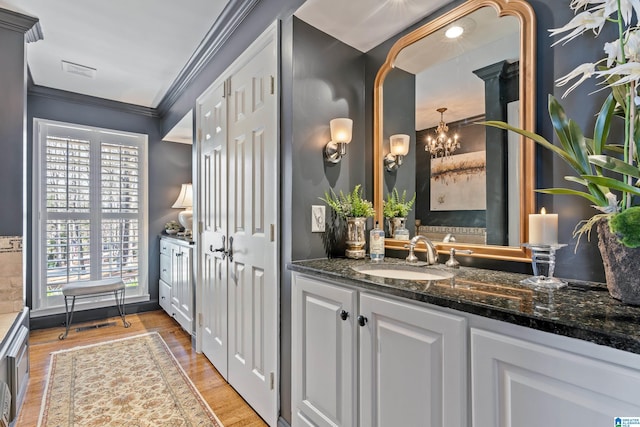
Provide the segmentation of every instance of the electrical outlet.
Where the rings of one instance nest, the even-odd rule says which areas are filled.
[[[314,232],[325,232],[325,205],[312,205],[311,220],[312,224],[311,231]]]

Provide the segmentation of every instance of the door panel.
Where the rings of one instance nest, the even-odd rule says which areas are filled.
[[[316,280],[294,274],[292,289],[292,385],[293,406],[292,427],[317,426],[328,427],[332,426],[353,427],[357,425],[356,414],[357,380],[356,353],[357,333],[355,319],[357,315],[356,291],[330,285]]]
[[[278,304],[277,235],[274,228],[277,223],[278,166],[277,151],[277,97],[270,90],[272,81],[276,74],[276,43],[272,41],[231,77],[231,93],[229,109],[233,112],[228,130],[229,152],[229,233],[233,240],[233,257],[232,266],[234,291],[229,294],[229,336],[234,337],[229,360],[229,381],[256,411],[270,423],[277,421],[277,332]],[[268,199],[264,197],[265,193],[272,194]],[[273,225],[274,233],[269,232]]]
[[[519,427],[545,427],[549,426],[594,427],[613,425],[614,416],[635,416],[640,413],[640,402],[638,398],[640,387],[640,371],[589,357],[589,354],[578,354],[476,328],[471,328],[472,420],[474,426]]]
[[[199,150],[201,205],[203,230],[201,234],[202,298],[203,324],[201,328],[203,351],[227,380],[268,424],[276,425],[278,415],[277,394],[278,388],[278,237],[276,227],[278,219],[278,99],[275,89],[277,66],[277,42],[272,33],[248,49],[244,65],[240,62],[231,66],[228,79],[216,86],[199,101],[199,118],[203,128]],[[214,250],[222,247],[226,248],[228,256]]]
[[[369,320],[360,330],[360,425],[385,427],[391,425],[440,427],[444,425],[462,427],[466,425],[466,378],[467,374],[466,353],[466,319],[420,306],[362,293],[360,297],[360,313]]]
[[[215,249],[226,249],[227,219],[227,157],[226,130],[227,126],[225,90],[225,85],[223,81],[211,91],[198,108],[201,122],[200,194],[201,218],[203,229],[201,234],[202,296],[202,351],[222,375],[227,379],[227,263],[225,254]]]

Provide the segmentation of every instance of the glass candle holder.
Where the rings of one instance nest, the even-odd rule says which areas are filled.
[[[558,278],[554,277],[555,261],[555,251],[567,245],[565,244],[553,244],[549,245],[524,243],[523,246],[530,249],[532,253],[532,264],[534,276],[525,279],[519,282],[526,285],[543,288],[557,289],[566,286],[567,283]]]

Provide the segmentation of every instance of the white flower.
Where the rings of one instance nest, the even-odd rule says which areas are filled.
[[[595,72],[599,77],[608,76],[624,76],[613,82],[608,83],[607,86],[610,87],[622,85],[633,81],[640,80],[640,62],[631,62],[619,65],[610,69]]]
[[[617,41],[609,42],[605,43],[604,50],[607,55],[607,68],[609,68],[615,63],[621,63],[623,59],[619,40],[615,40]]]
[[[637,30],[630,30],[628,33],[625,44],[625,55],[628,61],[633,61],[637,62],[640,61],[640,35]]]
[[[592,63],[584,63],[576,68],[568,74],[556,80],[556,84],[558,87],[563,86],[570,82],[572,80],[580,76],[580,79],[576,82],[568,89],[565,92],[561,97],[564,98],[574,89],[584,81],[592,76],[595,72],[595,68],[596,64]]]
[[[640,0],[620,0],[620,13],[626,26],[631,20],[633,10],[635,10],[637,17],[640,13]],[[618,12],[618,0],[606,0],[608,1],[603,1],[601,5],[593,8],[592,10],[603,10],[604,17],[608,17],[613,14]]]
[[[570,4],[570,8],[574,10],[576,10],[580,8],[584,8],[586,9],[589,4],[597,4],[604,3],[608,0],[572,0]]]
[[[552,44],[552,47],[562,42],[565,44],[587,31],[592,30],[597,37],[606,20],[603,10],[598,10],[594,12],[585,11],[578,14],[568,23],[564,27],[549,30],[550,36],[554,36],[571,30],[571,32]]]

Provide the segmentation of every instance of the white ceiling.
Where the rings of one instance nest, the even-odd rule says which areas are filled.
[[[0,0],[0,7],[11,9],[39,18],[44,39],[27,45],[27,60],[34,84],[147,107],[156,107],[226,5],[228,0],[45,0]],[[63,72],[61,60],[96,69],[95,78]]]
[[[361,51],[366,52],[411,25],[453,0],[308,0],[294,13],[297,17],[337,39]]]

